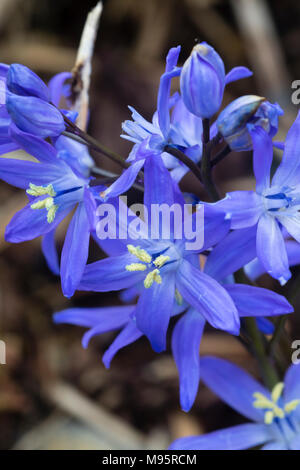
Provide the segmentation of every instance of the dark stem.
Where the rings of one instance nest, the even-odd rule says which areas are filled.
[[[279,381],[278,376],[273,366],[269,361],[265,350],[265,346],[262,335],[257,326],[255,318],[249,317],[243,319],[246,326],[247,332],[252,341],[251,347],[252,345],[253,352],[257,359],[265,383],[271,391]]]
[[[278,320],[275,327],[275,330],[271,339],[269,342],[268,347],[268,354],[271,355],[273,354],[276,344],[278,343],[284,331],[284,329],[285,323],[288,317],[288,315],[282,315]]]
[[[107,148],[95,139],[85,132],[76,126],[71,120],[64,116],[65,121],[68,126],[68,130],[64,132],[65,136],[67,131],[67,137],[72,138],[71,135],[79,136],[82,140],[88,144],[90,148],[100,152],[112,160],[117,163],[125,169],[126,169],[131,165],[125,161],[121,156]],[[74,140],[79,140],[75,138]]]
[[[226,157],[231,151],[231,150],[229,146],[230,145],[226,145],[213,159],[211,162],[211,166],[212,168]]]
[[[269,389],[273,388],[279,380],[277,373],[270,361],[266,349],[266,343],[262,334],[259,330],[255,318],[251,317],[247,317],[242,319],[245,328],[245,332],[250,342],[250,347],[254,356],[255,356],[258,362],[261,372],[263,378],[265,383]],[[234,274],[235,282],[245,284],[253,284],[248,278],[242,268]]]
[[[212,178],[211,168],[211,148],[212,146],[210,140],[209,142],[210,136],[210,126],[209,119],[203,119],[203,149],[201,163],[201,170],[202,180],[206,190],[213,201],[217,202],[220,198],[219,194]]]
[[[174,156],[188,167],[191,171],[198,179],[198,180],[202,182],[201,172],[197,164],[181,151],[178,149],[169,145],[164,146],[164,151]]]
[[[95,174],[103,176],[105,178],[107,178],[107,182],[112,182],[118,178],[119,178],[120,175],[118,175],[109,171],[97,167],[93,167],[91,171]],[[141,185],[137,183],[135,183],[131,186],[134,188],[142,192],[144,192],[144,187]]]

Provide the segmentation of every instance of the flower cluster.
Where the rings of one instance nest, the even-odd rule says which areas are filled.
[[[145,336],[156,353],[166,350],[171,317],[176,317],[171,335],[172,352],[179,374],[181,408],[187,412],[193,406],[201,379],[225,401],[258,424],[247,424],[203,436],[176,441],[171,447],[177,449],[239,449],[262,445],[266,448],[300,449],[299,390],[296,367],[291,367],[286,374],[284,391],[273,364],[264,356],[263,376],[271,392],[236,367],[220,359],[199,357],[199,347],[206,324],[238,337],[255,351],[257,336],[265,344],[265,336],[274,334],[274,317],[291,313],[294,309],[284,296],[254,284],[256,278],[265,272],[283,284],[291,278],[290,266],[300,263],[300,145],[300,115],[289,131],[284,144],[272,141],[278,130],[278,118],[283,112],[278,104],[269,103],[264,97],[249,95],[238,98],[220,112],[225,88],[233,81],[249,77],[252,73],[245,67],[236,67],[226,74],[223,60],[210,44],[202,43],[196,45],[182,67],[178,66],[180,47],[172,48],[167,55],[165,70],[160,79],[156,110],[150,123],[131,107],[132,120],[124,121],[122,137],[134,143],[126,160],[109,151],[78,127],[70,96],[70,73],[64,72],[54,77],[47,86],[33,71],[20,64],[0,65],[0,77],[5,85],[4,101],[0,109],[0,151],[6,158],[0,158],[0,179],[27,192],[28,205],[16,214],[6,228],[6,241],[17,243],[43,236],[42,249],[50,269],[60,277],[63,294],[69,298],[78,290],[99,292],[118,291],[123,305],[104,308],[71,308],[54,314],[54,322],[79,325],[88,328],[81,343],[86,348],[91,338],[104,332],[120,330],[102,358],[107,368],[119,350]],[[256,190],[230,192],[222,200],[214,183],[212,169],[232,151],[253,151],[253,168],[256,179]],[[190,204],[191,195],[182,192],[179,183],[188,170],[193,172],[212,200]],[[118,175],[109,174],[97,167],[88,150],[89,146],[120,163],[123,172]],[[136,211],[119,198],[134,187],[143,194],[143,208]],[[55,242],[56,228],[72,212],[59,260]],[[88,264],[89,243],[93,237],[108,257]],[[282,159],[272,178],[273,147],[284,149]],[[30,158],[18,158],[7,152],[26,151]],[[201,243],[194,246],[189,242],[201,232]],[[179,90],[171,95],[171,87],[179,83]],[[216,146],[224,148],[216,155]],[[62,101],[67,109],[59,108]]]

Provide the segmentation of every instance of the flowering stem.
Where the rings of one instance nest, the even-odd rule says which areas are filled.
[[[273,354],[274,350],[275,347],[278,341],[279,341],[284,330],[285,323],[288,317],[288,315],[282,315],[279,319],[276,324],[275,330],[270,341],[269,340],[268,348],[268,352],[271,356]]]
[[[231,150],[229,146],[230,145],[226,145],[213,159],[211,162],[211,167],[213,167],[225,158],[231,151]]]
[[[250,341],[250,347],[252,351],[258,362],[261,372],[263,378],[265,383],[268,388],[272,389],[276,384],[279,380],[277,373],[270,361],[266,349],[266,345],[263,337],[257,326],[256,319],[251,317],[243,318],[245,330]],[[253,284],[248,278],[242,268],[236,272],[234,276],[237,283],[249,284]]]
[[[188,156],[178,149],[169,145],[164,146],[164,151],[174,156],[188,167],[194,174],[202,184],[202,179],[201,172],[199,168],[194,161],[189,158]]]
[[[220,198],[219,194],[213,180],[211,171],[212,167],[211,160],[211,148],[212,146],[210,140],[210,128],[209,119],[203,119],[203,149],[201,163],[201,170],[202,180],[206,190],[213,201],[218,201]]]
[[[70,132],[67,131],[67,136],[71,138],[72,135],[78,136],[85,142],[89,145],[89,147],[101,153],[120,165],[125,169],[126,169],[131,165],[124,160],[121,156],[107,148],[95,139],[88,134],[77,127],[71,120],[64,116],[65,121],[68,126]],[[79,140],[75,138],[74,140]],[[66,132],[63,134],[66,135]]]
[[[262,335],[257,326],[255,318],[248,317],[244,319],[247,331],[252,341],[252,348],[255,355],[258,361],[266,386],[271,390],[279,381],[278,376],[274,368],[268,359],[266,353]]]

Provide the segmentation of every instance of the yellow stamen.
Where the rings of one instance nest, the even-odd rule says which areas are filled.
[[[53,188],[52,184],[50,184],[46,186],[39,186],[32,183],[29,184],[29,189],[26,190],[27,194],[31,195],[32,196],[37,196],[48,195],[52,197],[56,196],[56,193]]]
[[[272,411],[268,411],[265,413],[264,420],[265,424],[271,424],[273,421],[274,417],[274,413]]]
[[[269,408],[273,408],[274,404],[274,403],[262,394],[259,392],[255,392],[253,395],[256,399],[254,403],[253,404],[254,407],[260,409]]]
[[[276,403],[280,397],[282,393],[284,387],[284,383],[282,382],[280,382],[276,384],[272,391],[271,395],[272,401]]]
[[[147,275],[144,281],[144,286],[145,288],[149,288],[152,286],[153,282],[157,282],[155,283],[160,284],[162,283],[162,279],[159,273],[159,271],[158,269],[154,269],[154,270],[147,274]]]
[[[271,424],[275,417],[280,419],[284,418],[286,413],[292,412],[300,403],[300,399],[295,399],[284,405],[284,409],[277,404],[280,397],[281,397],[284,386],[284,382],[280,382],[276,384],[271,393],[271,400],[259,392],[255,392],[253,395],[255,399],[253,406],[258,409],[267,409],[264,416],[264,422],[267,424]]]
[[[299,399],[295,399],[293,400],[292,400],[285,405],[284,410],[287,413],[289,413],[295,410],[298,405],[300,404],[300,400]]]
[[[161,268],[166,262],[170,260],[170,257],[168,256],[161,255],[157,257],[153,263],[157,268]]]
[[[47,208],[45,209],[49,210],[49,208],[53,206],[53,199],[52,197],[48,197],[48,198],[43,199],[36,202],[32,204],[31,203],[31,208],[34,209],[40,209]]]
[[[58,205],[53,204],[48,210],[47,216],[47,220],[49,224],[53,222],[55,218],[56,213],[58,208]]]
[[[129,271],[145,271],[147,268],[147,266],[143,264],[139,263],[132,263],[130,264],[125,266],[126,270]]]
[[[128,251],[135,256],[141,261],[145,262],[146,263],[150,263],[152,260],[152,258],[150,254],[145,250],[140,248],[140,247],[129,244],[127,247]]]

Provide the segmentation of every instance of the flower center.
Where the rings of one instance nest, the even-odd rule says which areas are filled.
[[[157,255],[154,259],[147,251],[138,247],[129,244],[127,247],[128,251],[136,257],[142,263],[132,263],[126,266],[126,271],[145,271],[150,268],[153,268],[146,276],[144,280],[144,288],[150,288],[155,281],[157,284],[161,284],[162,280],[160,273],[160,269],[164,264],[170,260],[170,257],[162,254]]]
[[[282,394],[284,386],[284,382],[280,382],[276,384],[271,393],[271,400],[260,392],[256,392],[252,395],[255,399],[253,406],[258,409],[265,409],[266,411],[264,417],[265,424],[271,424],[275,418],[283,419],[286,415],[292,412],[300,403],[300,399],[296,399],[292,400],[284,405],[284,407],[279,406],[278,402]]]
[[[29,185],[29,189],[26,190],[26,193],[30,195],[35,197],[44,196],[49,196],[41,199],[31,205],[31,209],[47,209],[47,220],[49,224],[52,223],[55,217],[57,209],[58,209],[58,205],[54,204],[54,197],[56,196],[56,192],[54,190],[52,185],[50,184],[46,186],[40,186],[30,183]]]
[[[274,212],[281,211],[289,207],[293,199],[285,194],[286,193],[281,192],[280,193],[265,195],[265,204],[268,211]]]

